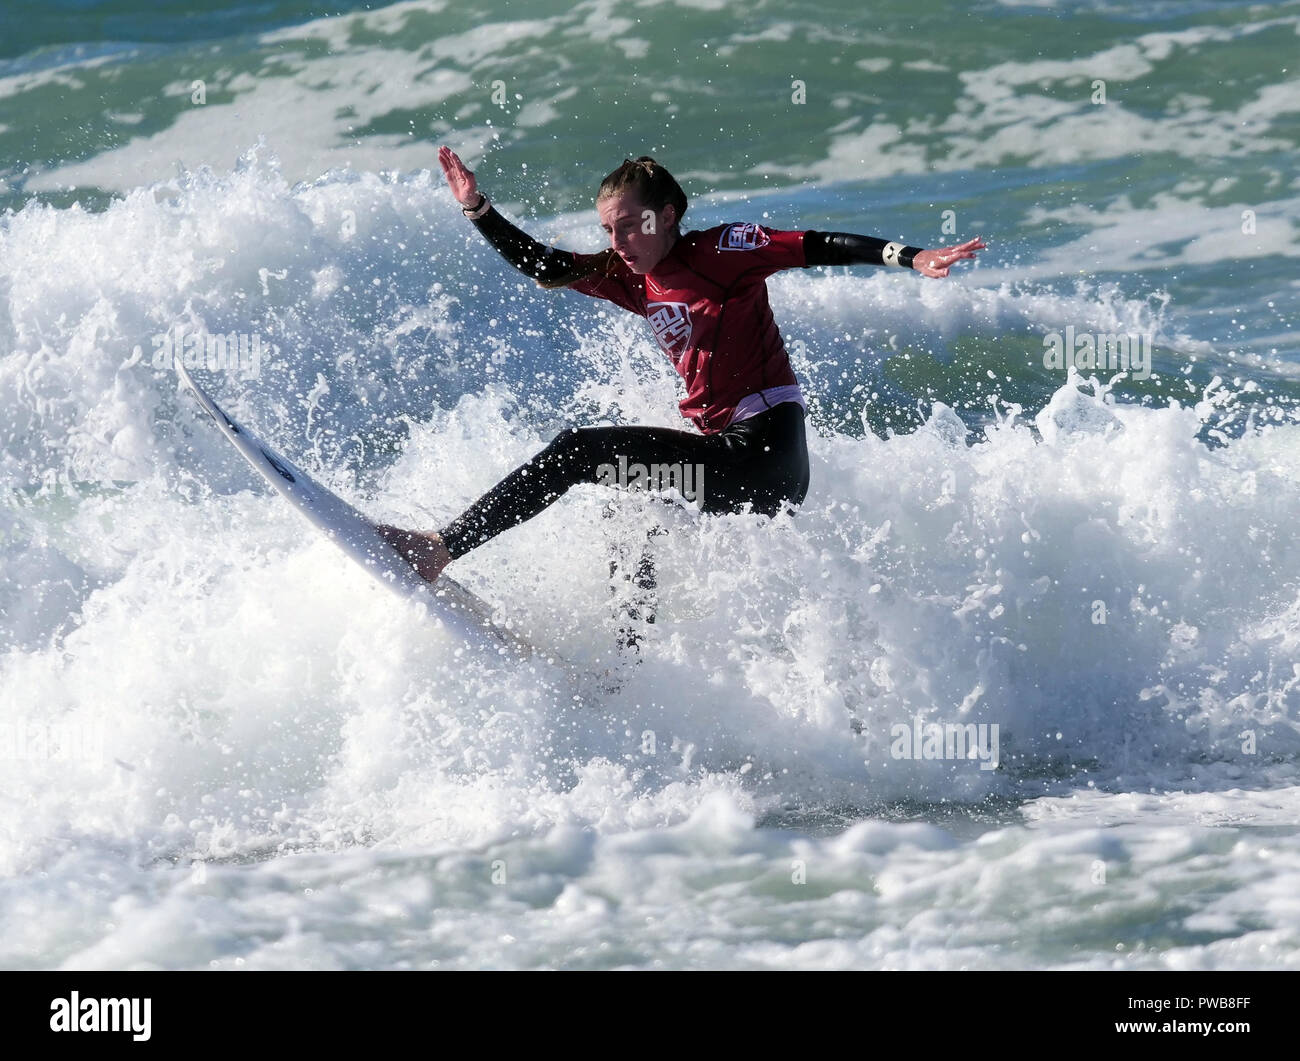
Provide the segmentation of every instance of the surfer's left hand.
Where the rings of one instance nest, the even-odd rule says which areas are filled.
[[[986,245],[982,241],[978,236],[960,245],[934,250],[924,250],[914,255],[912,265],[914,270],[932,278],[948,277],[950,266],[962,259],[975,259],[975,250],[986,249]]]

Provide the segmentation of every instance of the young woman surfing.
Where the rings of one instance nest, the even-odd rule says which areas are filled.
[[[781,269],[827,265],[872,264],[910,268],[928,277],[947,277],[951,265],[985,247],[979,237],[957,246],[931,251],[856,234],[773,230],[761,225],[736,223],[683,233],[679,227],[688,202],[676,180],[650,157],[626,161],[602,180],[595,203],[610,248],[589,256],[544,246],[521,231],[494,209],[458,156],[444,145],[438,156],[450,188],[465,214],[507,261],[546,288],[564,287],[607,300],[648,319],[657,342],[687,384],[681,414],[695,424],[697,432],[645,426],[570,427],[441,530],[421,533],[381,524],[379,531],[427,581],[434,581],[451,561],[539,513],[577,483],[609,483],[612,468],[691,467],[703,513],[734,512],[749,504],[754,512],[774,516],[784,502],[796,507],[804,500],[810,481],[802,396],[769,305],[765,278]]]

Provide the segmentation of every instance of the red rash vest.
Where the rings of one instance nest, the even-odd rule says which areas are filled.
[[[743,397],[768,388],[798,384],[772,313],[765,278],[782,269],[806,266],[803,231],[781,231],[750,223],[735,223],[683,234],[649,274],[637,275],[620,259],[614,258],[610,274],[587,277],[566,286],[582,293],[608,300],[649,320],[656,339],[686,383],[687,394],[679,408],[705,435],[723,430]]]

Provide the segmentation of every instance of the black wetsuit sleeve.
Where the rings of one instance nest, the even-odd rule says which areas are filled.
[[[891,242],[879,238],[854,234],[813,231],[805,231],[803,244],[807,266],[868,264],[885,265],[882,251]],[[899,263],[911,269],[914,256],[924,248],[905,246],[899,254]]]
[[[536,280],[553,280],[569,274],[574,270],[574,254],[541,244],[518,228],[492,207],[482,217],[472,220],[477,229],[504,258],[523,273]]]

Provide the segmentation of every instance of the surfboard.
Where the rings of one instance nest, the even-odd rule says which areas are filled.
[[[426,602],[432,615],[463,639],[493,651],[508,651],[527,657],[540,652],[528,641],[496,621],[492,607],[445,573],[433,585],[424,580],[392,546],[380,536],[374,524],[355,508],[270,447],[254,433],[233,419],[197,384],[178,360],[175,365],[179,378],[229,442],[279,495],[289,502],[305,519],[335,543],[350,559],[367,570],[378,581],[400,597]]]

